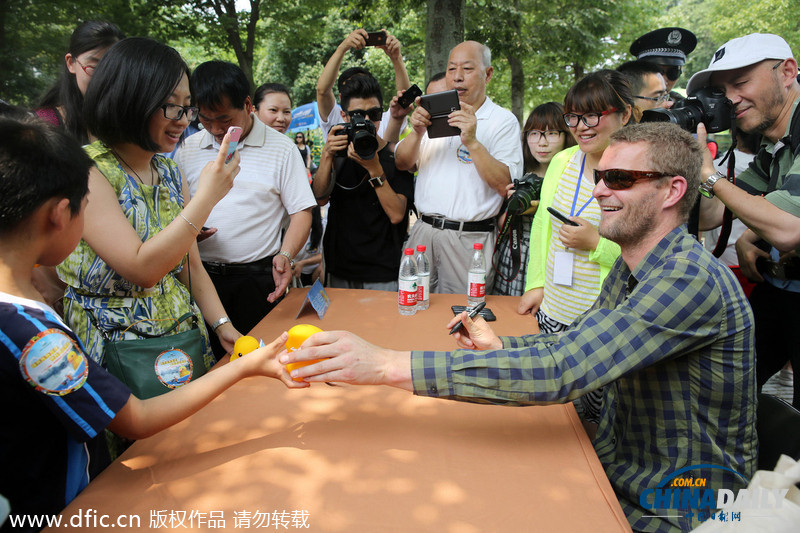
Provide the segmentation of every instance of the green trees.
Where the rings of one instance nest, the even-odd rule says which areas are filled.
[[[697,33],[699,44],[686,67],[681,83],[692,73],[706,66],[714,50],[728,39],[755,31],[781,34],[796,51],[800,49],[800,2],[785,0],[615,0],[401,0],[0,0],[0,98],[21,105],[33,105],[55,78],[63,58],[70,33],[79,21],[96,18],[114,21],[127,35],[148,35],[176,47],[192,66],[216,57],[239,63],[254,85],[275,80],[291,86],[296,105],[314,100],[316,80],[327,58],[346,35],[358,26],[371,30],[385,28],[399,38],[412,82],[422,85],[432,73],[443,68],[450,47],[464,38],[485,42],[492,48],[495,77],[489,88],[490,97],[522,118],[534,105],[549,100],[561,101],[570,84],[590,70],[614,66],[631,58],[626,51],[634,38],[654,28],[678,24]],[[393,96],[393,71],[387,57],[379,50],[368,49],[348,54],[344,66],[363,65],[373,71],[387,90],[386,98]]]

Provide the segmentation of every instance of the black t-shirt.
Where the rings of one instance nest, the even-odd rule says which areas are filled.
[[[407,212],[400,224],[392,224],[383,209],[375,191],[368,181],[368,172],[359,164],[349,158],[343,163],[333,163],[337,169],[335,186],[331,194],[327,225],[323,241],[323,248],[327,271],[338,277],[351,281],[372,282],[384,282],[397,280],[403,244],[408,226]],[[411,172],[397,170],[395,165],[394,154],[387,145],[377,153],[388,183],[396,193],[405,195],[409,208],[413,202],[414,182]]]

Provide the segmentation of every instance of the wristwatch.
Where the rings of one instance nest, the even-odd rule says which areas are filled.
[[[370,184],[373,188],[377,188],[382,186],[385,182],[385,180],[383,176],[375,176],[377,177],[373,177],[368,180]]]
[[[287,258],[290,264],[290,268],[294,266],[295,262],[291,255],[286,251],[281,251],[277,254],[283,256]]]
[[[212,331],[216,331],[219,327],[227,323],[231,322],[231,321],[228,316],[224,316],[212,324]]]
[[[699,192],[704,196],[708,198],[713,198],[715,195],[713,189],[714,184],[721,179],[725,180],[726,176],[720,172],[717,171],[706,179],[706,181],[699,186]]]

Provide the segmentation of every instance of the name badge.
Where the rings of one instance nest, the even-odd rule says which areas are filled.
[[[554,255],[554,283],[561,285],[568,286],[572,286],[573,269],[574,255],[570,252],[556,252]]]

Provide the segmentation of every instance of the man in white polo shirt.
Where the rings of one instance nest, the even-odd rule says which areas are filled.
[[[458,90],[461,109],[450,114],[449,123],[461,130],[460,136],[430,139],[426,133],[431,115],[419,105],[409,119],[414,130],[396,147],[396,166],[402,170],[419,168],[414,195],[420,218],[411,231],[408,246],[426,245],[431,261],[431,291],[441,293],[466,293],[468,272],[474,243],[482,243],[487,265],[486,293],[490,291],[494,273],[490,267],[497,231],[495,220],[506,193],[506,186],[522,175],[522,158],[519,123],[511,112],[493,103],[486,95],[486,85],[492,76],[491,55],[488,47],[473,41],[466,41],[454,47],[450,54],[446,75],[447,89]]]
[[[199,243],[199,250],[205,266],[233,323],[239,331],[248,332],[274,307],[285,292],[292,275],[293,258],[306,242],[311,224],[311,208],[316,205],[299,151],[289,138],[266,126],[253,114],[248,81],[238,66],[222,61],[209,61],[197,67],[191,77],[192,91],[200,111],[199,118],[205,130],[189,137],[178,151],[175,159],[188,183],[192,195],[197,190],[200,173],[206,164],[214,159],[222,139],[230,126],[237,126],[243,129],[239,146],[241,171],[228,195],[215,206],[207,221],[208,226],[217,228],[216,233]],[[217,358],[225,353],[220,346],[214,346]],[[211,324],[213,329],[222,324]]]

